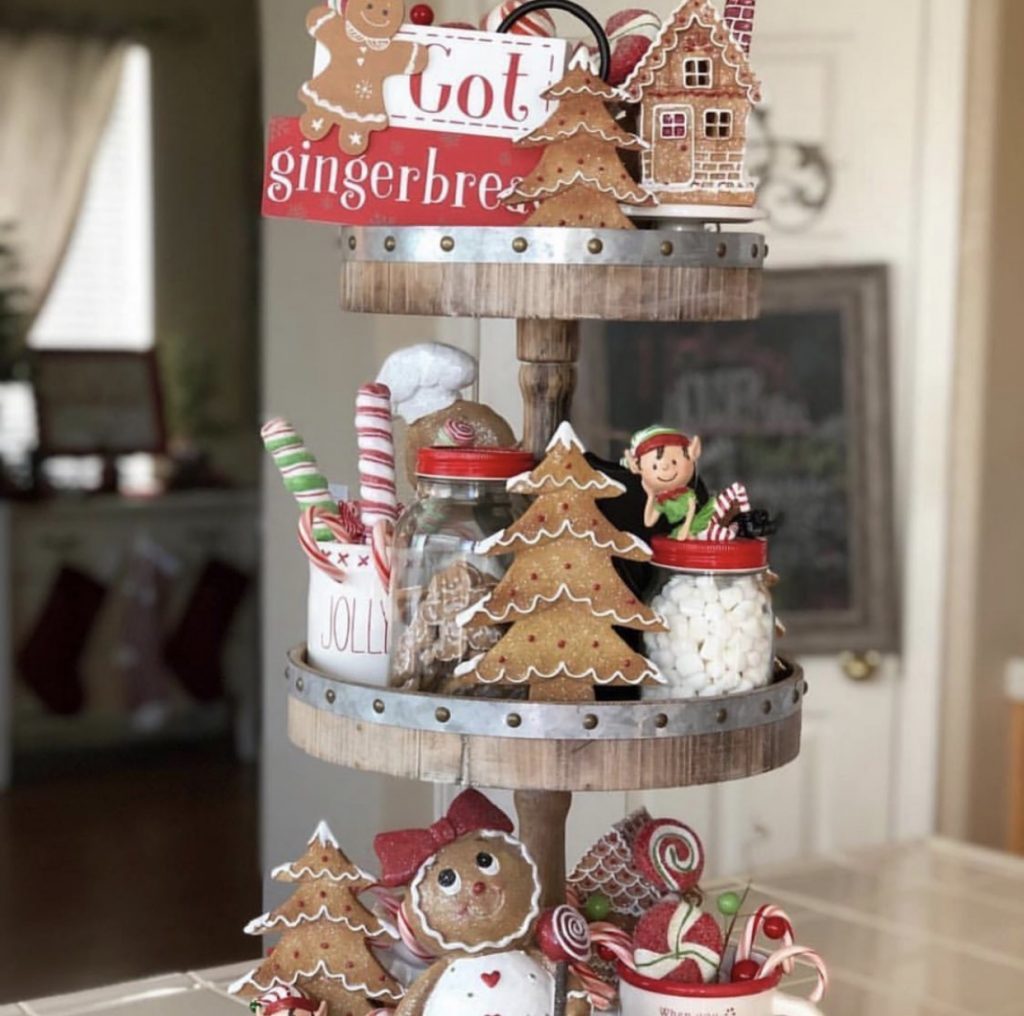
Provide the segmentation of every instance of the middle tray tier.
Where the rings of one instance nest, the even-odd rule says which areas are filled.
[[[807,688],[800,667],[791,664],[790,674],[761,690],[720,698],[638,702],[547,703],[433,695],[350,683],[321,672],[307,664],[303,645],[290,652],[286,672],[289,689],[288,725],[290,740],[310,755],[346,767],[425,781],[500,788],[571,791],[652,789],[714,783],[761,774],[791,762],[799,754],[802,701]]]

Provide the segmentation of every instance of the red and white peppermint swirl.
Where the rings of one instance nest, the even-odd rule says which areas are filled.
[[[455,447],[472,447],[476,439],[476,432],[472,425],[463,420],[457,419],[448,419],[443,426],[443,440]]]
[[[380,521],[394,522],[398,513],[396,485],[395,458],[389,388],[382,384],[374,383],[361,386],[357,397],[355,423],[358,443],[360,487],[360,511],[363,523],[370,531]]]
[[[556,35],[556,25],[550,14],[543,10],[537,10],[519,19],[510,29],[509,33],[548,38]],[[496,7],[481,20],[481,27],[484,31],[497,32],[499,27],[506,17],[522,6],[523,0],[508,0]]]
[[[591,937],[588,923],[578,911],[566,905],[560,905],[547,912],[542,918],[538,936],[542,949],[549,958],[556,962],[584,963],[589,959],[591,952]]]
[[[694,873],[702,871],[704,863],[702,844],[697,836],[688,826],[678,822],[667,822],[658,826],[651,835],[647,847],[648,859],[665,888],[671,890],[686,891],[692,886]]]

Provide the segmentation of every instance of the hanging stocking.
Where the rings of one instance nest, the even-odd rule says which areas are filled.
[[[22,679],[52,712],[61,715],[79,714],[85,704],[84,684],[80,668],[82,655],[103,603],[107,588],[86,574],[72,567],[62,567],[31,632],[18,652],[17,665]]]
[[[224,696],[223,650],[233,618],[243,599],[249,584],[248,576],[224,561],[209,560],[203,569],[177,627],[164,645],[164,658],[183,686],[192,696],[201,701],[214,701]]]
[[[180,569],[180,562],[164,548],[147,537],[142,537],[134,543],[117,592],[118,608],[118,639],[114,655],[114,666],[120,676],[126,704],[138,724],[145,726],[158,724],[168,699],[169,686],[160,648],[171,581]]]

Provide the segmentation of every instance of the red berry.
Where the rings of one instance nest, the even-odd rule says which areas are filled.
[[[757,978],[760,968],[758,963],[753,960],[747,959],[736,962],[732,968],[731,979],[734,982],[738,982],[751,981]]]
[[[773,916],[765,920],[763,926],[763,930],[766,937],[773,940],[781,940],[789,931],[789,924],[783,917]]]
[[[410,19],[413,24],[424,26],[428,26],[433,24],[435,16],[433,9],[427,4],[422,3],[414,5],[410,12]]]

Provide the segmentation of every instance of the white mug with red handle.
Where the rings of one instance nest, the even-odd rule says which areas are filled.
[[[737,983],[689,984],[652,979],[619,964],[619,991],[622,1016],[823,1016],[822,1011],[810,1001],[787,994],[778,989],[783,971],[777,970],[766,977]]]

